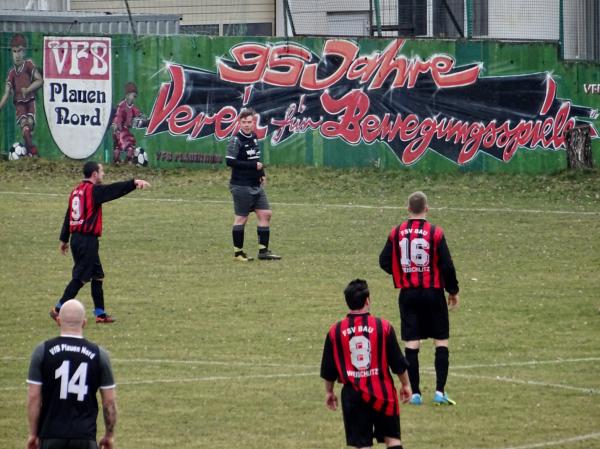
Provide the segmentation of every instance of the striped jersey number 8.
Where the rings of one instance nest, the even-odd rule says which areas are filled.
[[[79,221],[79,220],[81,216],[81,199],[79,196],[75,196],[72,198],[71,205],[71,217],[72,221]]]
[[[351,362],[357,369],[362,370],[368,369],[370,365],[371,358],[371,354],[370,341],[366,337],[362,336],[355,336],[350,339],[349,344],[350,351],[351,355]]]
[[[404,238],[400,241],[401,253],[401,266],[410,266],[411,262],[417,266],[429,266],[429,242],[425,239],[421,238],[417,238],[410,240],[410,252],[409,249],[409,238]]]

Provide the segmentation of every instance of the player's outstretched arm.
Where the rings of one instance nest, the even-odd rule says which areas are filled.
[[[134,182],[137,189],[143,189],[150,188],[151,186],[151,184],[144,180],[139,179],[135,179]]]

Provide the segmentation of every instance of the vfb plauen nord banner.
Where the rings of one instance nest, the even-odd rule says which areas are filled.
[[[171,80],[160,87],[147,127],[147,137],[163,132],[194,139],[212,135],[219,140],[228,138],[238,130],[237,117],[243,107],[253,107],[259,114],[257,133],[261,139],[269,137],[274,146],[298,133],[317,132],[326,138],[343,140],[351,145],[385,142],[404,165],[414,164],[430,149],[460,165],[470,162],[481,152],[508,163],[519,148],[555,150],[564,148],[565,133],[578,124],[596,119],[597,111],[557,97],[557,85],[551,74],[544,72],[505,76],[483,76],[483,63],[458,66],[451,55],[435,54],[425,58],[401,55],[405,40],[395,39],[383,50],[360,56],[358,43],[343,39],[326,40],[320,56],[298,43],[243,43],[230,48],[230,57],[217,59],[217,72],[171,63],[166,65]],[[592,127],[592,137],[597,138],[597,132]]]
[[[50,131],[59,149],[70,158],[83,159],[92,155],[101,143],[110,120],[112,104],[111,57],[111,39],[102,37],[45,37],[43,57],[44,89],[44,106]]]

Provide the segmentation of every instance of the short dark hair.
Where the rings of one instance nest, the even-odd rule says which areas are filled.
[[[345,299],[349,309],[354,310],[358,310],[364,307],[366,300],[370,295],[368,285],[366,280],[360,279],[355,279],[350,282],[347,286],[344,291]]]
[[[421,191],[416,191],[411,194],[408,199],[408,207],[409,211],[415,214],[420,214],[424,212],[428,204],[427,196]]]
[[[239,114],[239,120],[241,120],[249,116],[253,116],[257,113],[256,112],[254,109],[250,108],[244,108]]]
[[[95,172],[99,170],[100,166],[99,162],[93,161],[88,161],[84,164],[83,169],[83,173],[85,178],[90,178],[93,174]]]

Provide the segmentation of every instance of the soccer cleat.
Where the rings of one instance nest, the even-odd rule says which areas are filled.
[[[273,254],[270,250],[265,250],[267,251],[259,252],[258,255],[258,259],[261,260],[281,260],[282,258],[281,256]]]
[[[253,258],[249,256],[244,252],[243,251],[239,251],[234,253],[234,259],[235,261],[244,262],[248,262],[253,260]]]
[[[434,405],[456,405],[456,403],[454,400],[450,399],[446,393],[441,394],[440,392],[436,392],[433,401]]]
[[[110,315],[106,314],[101,314],[103,315],[96,316],[96,320],[95,321],[100,324],[103,323],[107,324],[109,323],[113,323],[117,320],[115,318]]]
[[[417,393],[414,393],[409,401],[409,404],[414,405],[422,405],[422,399],[421,394]]]
[[[49,316],[56,322],[59,315],[59,313],[56,309],[55,307],[52,307],[49,312]]]

